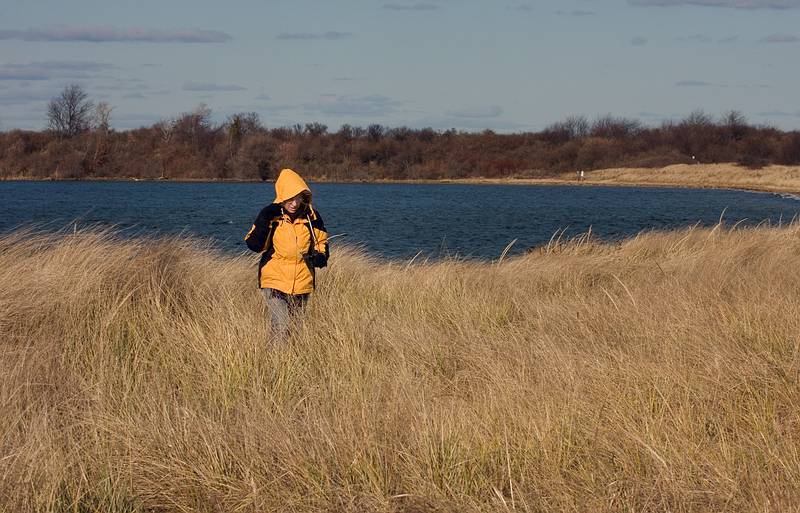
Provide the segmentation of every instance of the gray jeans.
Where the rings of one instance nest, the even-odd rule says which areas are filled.
[[[281,340],[287,336],[292,318],[301,313],[309,298],[309,294],[301,294],[297,295],[287,294],[277,290],[264,287],[261,291],[265,298],[269,312],[271,332],[274,340]]]

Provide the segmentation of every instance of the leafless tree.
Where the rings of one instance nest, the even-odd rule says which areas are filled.
[[[617,139],[621,139],[635,136],[642,132],[643,128],[639,121],[622,117],[616,117],[609,114],[598,118],[592,123],[590,134],[595,137],[599,137]]]
[[[252,134],[259,131],[263,130],[263,125],[261,124],[260,117],[257,112],[239,112],[229,116],[225,124],[229,134],[229,136],[241,138]]]
[[[95,106],[92,118],[92,128],[104,134],[107,134],[110,128],[110,116],[113,109],[107,102],[101,101]]]
[[[722,124],[727,130],[730,137],[734,140],[738,141],[744,138],[744,137],[748,132],[750,127],[744,114],[736,110],[731,110],[722,115]]]
[[[305,123],[304,133],[309,135],[313,137],[319,137],[326,134],[328,129],[327,125],[321,123],[316,122],[312,123]]]
[[[81,86],[77,84],[72,84],[65,87],[59,96],[52,99],[48,105],[47,115],[49,127],[60,135],[66,137],[71,137],[89,129],[92,113],[94,106]]]

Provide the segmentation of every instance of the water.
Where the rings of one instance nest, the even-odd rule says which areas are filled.
[[[312,184],[314,200],[331,234],[347,234],[335,241],[364,247],[367,251],[388,258],[408,259],[419,252],[432,258],[448,255],[489,259],[497,258],[508,243],[517,238],[510,255],[547,242],[557,231],[565,229],[565,238],[588,231],[608,241],[628,237],[645,230],[716,224],[723,213],[727,223],[787,222],[800,213],[800,201],[794,196],[724,190],[702,190],[628,187],[414,184]],[[53,231],[76,223],[80,225],[114,226],[124,234],[188,234],[211,239],[220,249],[234,252],[247,251],[242,239],[262,206],[274,199],[273,185],[259,183],[75,182],[0,182],[0,234],[24,225],[37,224]]]

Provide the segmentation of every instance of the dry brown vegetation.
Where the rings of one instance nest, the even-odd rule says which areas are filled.
[[[115,178],[268,180],[278,168],[292,167],[313,180],[344,181],[377,180],[432,180],[474,178],[550,178],[567,171],[618,168],[657,168],[675,164],[735,162],[751,170],[769,165],[800,165],[800,131],[785,131],[749,124],[736,110],[716,119],[698,110],[682,120],[649,127],[637,121],[608,115],[592,120],[576,115],[537,132],[498,134],[488,130],[479,133],[373,125],[362,127],[344,125],[334,133],[321,123],[265,128],[256,113],[237,113],[218,125],[212,121],[211,110],[205,106],[149,126],[127,131],[115,131],[108,128],[110,107],[104,104],[105,119],[90,130],[85,123],[58,131],[35,132],[15,130],[0,134],[0,179],[26,178],[41,179],[111,179]]]
[[[544,178],[507,178],[493,179],[481,178],[444,180],[448,183],[560,185],[566,184],[624,186],[628,185],[703,188],[728,188],[771,192],[800,193],[800,166],[785,166],[771,165],[755,170],[729,163],[725,164],[678,164],[661,168],[615,168],[596,170],[585,172],[583,179],[579,179],[576,172],[565,173]]]
[[[620,168],[592,171],[586,174],[586,183],[662,185],[697,187],[732,188],[779,192],[800,192],[800,166],[769,166],[756,170],[749,169],[730,164],[708,164],[704,165],[674,165],[659,169],[627,168]]]
[[[800,226],[692,229],[647,234],[613,245],[588,239],[550,245],[502,262],[380,262],[340,246],[302,323],[288,341],[269,343],[264,306],[255,288],[254,257],[219,255],[193,240],[124,240],[107,233],[86,231],[55,236],[19,232],[0,239],[0,511],[138,512],[143,511],[798,511],[800,490]]]

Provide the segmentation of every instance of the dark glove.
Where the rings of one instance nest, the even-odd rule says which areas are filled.
[[[323,268],[327,266],[327,257],[325,253],[319,252],[315,252],[312,256],[312,263],[315,268]]]
[[[306,253],[303,257],[309,267],[322,268],[327,266],[327,257],[325,253],[319,252],[315,252],[311,254]]]

